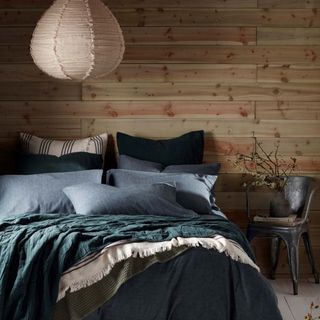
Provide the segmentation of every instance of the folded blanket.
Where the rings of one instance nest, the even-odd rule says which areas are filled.
[[[91,216],[69,215],[38,215],[32,214],[0,221],[0,319],[52,319],[53,309],[58,296],[59,283],[62,273],[86,256],[101,249],[107,245],[121,240],[132,241],[147,241],[151,242],[168,241],[174,238],[191,238],[195,237],[206,238],[221,235],[240,244],[253,261],[254,259],[249,244],[240,230],[234,225],[225,219],[217,216],[201,216],[193,218],[183,218],[152,216]]]

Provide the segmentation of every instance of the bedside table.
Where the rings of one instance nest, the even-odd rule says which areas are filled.
[[[319,273],[317,272],[311,246],[309,231],[309,218],[308,220],[310,206],[312,199],[317,187],[314,179],[310,179],[310,183],[300,204],[300,208],[295,212],[298,217],[295,222],[286,224],[283,223],[279,224],[272,222],[249,222],[247,230],[247,237],[249,241],[258,236],[265,236],[272,237],[271,257],[272,265],[272,278],[275,279],[275,274],[279,259],[280,247],[282,240],[285,244],[287,249],[290,269],[293,286],[293,290],[294,296],[298,294],[299,257],[299,242],[302,236],[304,242],[305,248],[315,281],[315,283],[319,283]],[[250,207],[249,190],[247,187],[246,194],[246,202],[248,218],[250,219]]]

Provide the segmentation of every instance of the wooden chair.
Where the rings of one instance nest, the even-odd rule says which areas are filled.
[[[297,214],[297,218],[295,222],[290,224],[279,224],[267,222],[249,222],[247,230],[247,237],[250,242],[255,236],[267,236],[272,237],[271,255],[272,269],[271,279],[275,279],[275,274],[278,263],[281,243],[283,240],[286,246],[288,254],[288,260],[292,278],[294,295],[298,294],[299,255],[299,243],[301,236],[303,239],[305,248],[315,281],[315,283],[319,283],[319,274],[316,269],[314,258],[312,251],[309,232],[309,214],[311,202],[314,194],[318,186],[311,177],[308,181],[308,186],[306,189],[305,194],[298,209],[293,213]],[[249,187],[247,189],[246,193],[247,213],[250,220]]]

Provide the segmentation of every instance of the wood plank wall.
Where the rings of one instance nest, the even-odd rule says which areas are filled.
[[[56,81],[41,73],[32,62],[28,47],[33,29],[38,19],[52,0],[0,0],[0,172],[11,172],[18,131],[27,131],[43,136],[59,138],[73,138],[107,131],[111,133],[121,130],[132,134],[157,138],[172,137],[190,130],[205,129],[206,133],[205,161],[222,161],[223,167],[217,188],[218,203],[232,220],[244,228],[247,222],[244,212],[244,197],[240,184],[242,176],[229,162],[239,152],[249,152],[253,147],[253,132],[267,149],[271,151],[277,139],[281,140],[281,152],[286,159],[294,155],[298,160],[298,173],[320,177],[320,0],[105,0],[121,24],[126,42],[126,50],[123,63],[113,74],[97,81],[88,81],[84,83]],[[313,205],[311,230],[315,254],[320,268],[320,198],[318,194]],[[268,241],[256,241],[255,247],[259,262],[265,272],[269,269]],[[252,197],[254,211],[261,212],[268,210],[269,193],[259,192]],[[284,249],[278,273],[288,274]],[[301,250],[301,268],[304,275],[309,272],[305,255]]]

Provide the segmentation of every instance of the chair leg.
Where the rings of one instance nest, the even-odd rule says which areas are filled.
[[[271,260],[272,266],[271,275],[271,279],[275,279],[276,270],[278,265],[279,258],[281,245],[281,238],[279,237],[274,237],[272,238],[271,251]]]
[[[304,242],[305,247],[308,258],[312,270],[313,276],[314,274],[315,283],[319,283],[319,274],[316,269],[315,264],[314,258],[311,246],[310,237],[308,232],[307,232],[302,235]]]
[[[295,234],[290,236],[283,239],[285,241],[287,249],[290,269],[293,286],[293,289],[294,295],[298,295],[298,284],[299,264],[299,250],[298,252],[299,246],[299,241],[300,235]]]

